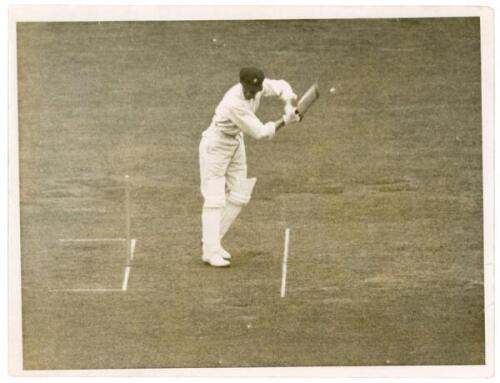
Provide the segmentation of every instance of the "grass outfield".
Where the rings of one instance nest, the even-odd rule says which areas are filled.
[[[480,42],[478,18],[449,19],[197,22],[18,23],[18,46],[23,337],[24,369],[386,365],[484,365],[483,259]],[[300,95],[313,81],[319,82],[321,97],[299,127],[281,130],[274,140],[262,142],[246,139],[250,175],[259,178],[253,198],[225,239],[224,245],[234,256],[230,270],[206,267],[200,260],[201,204],[197,151],[201,132],[208,126],[213,110],[226,90],[236,82],[239,68],[250,65],[262,67],[269,78],[286,78]],[[126,291],[120,291],[125,277],[126,245],[124,241],[70,241],[78,239],[125,238],[125,176],[130,174],[131,235],[136,241]],[[281,267],[285,228],[291,229],[286,298],[280,298]],[[265,121],[281,116],[279,101],[264,101],[259,115]],[[92,292],[73,289],[101,289]]]

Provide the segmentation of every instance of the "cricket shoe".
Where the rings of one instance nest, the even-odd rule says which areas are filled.
[[[223,259],[230,261],[231,259],[231,254],[228,252],[221,246],[220,250],[219,252]]]
[[[216,267],[228,267],[230,266],[230,262],[224,259],[221,254],[217,253],[215,253],[210,256],[202,255],[202,259],[203,261],[211,266]]]

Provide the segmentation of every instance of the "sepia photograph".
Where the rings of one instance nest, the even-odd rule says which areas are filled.
[[[424,375],[487,376],[492,373],[492,293],[493,29],[491,9],[476,7],[423,8],[259,7],[15,7],[9,17],[9,94],[10,196],[9,301],[12,315],[10,337],[11,374],[128,372],[203,374],[247,375],[266,367],[266,375],[308,376],[317,367],[330,377],[343,367],[352,375],[407,376],[414,366]]]

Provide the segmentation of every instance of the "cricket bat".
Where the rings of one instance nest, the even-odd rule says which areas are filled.
[[[319,93],[318,86],[315,82],[302,96],[298,101],[295,113],[299,115],[301,121],[308,110],[315,102],[319,97]],[[276,122],[276,131],[282,128],[285,124],[283,118],[282,118]]]

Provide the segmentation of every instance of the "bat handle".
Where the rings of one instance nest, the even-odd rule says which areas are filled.
[[[285,126],[285,123],[283,118],[278,119],[280,120],[275,121],[276,126],[275,131],[276,129],[276,133],[278,131]]]
[[[299,116],[299,122],[301,122],[303,118],[303,114],[300,113],[298,109],[295,109],[295,114]]]
[[[275,120],[276,128],[276,132],[278,131],[285,126],[286,126],[285,122],[283,117],[276,121]],[[297,109],[295,112],[299,117],[299,122],[302,121],[303,117],[303,116]]]

